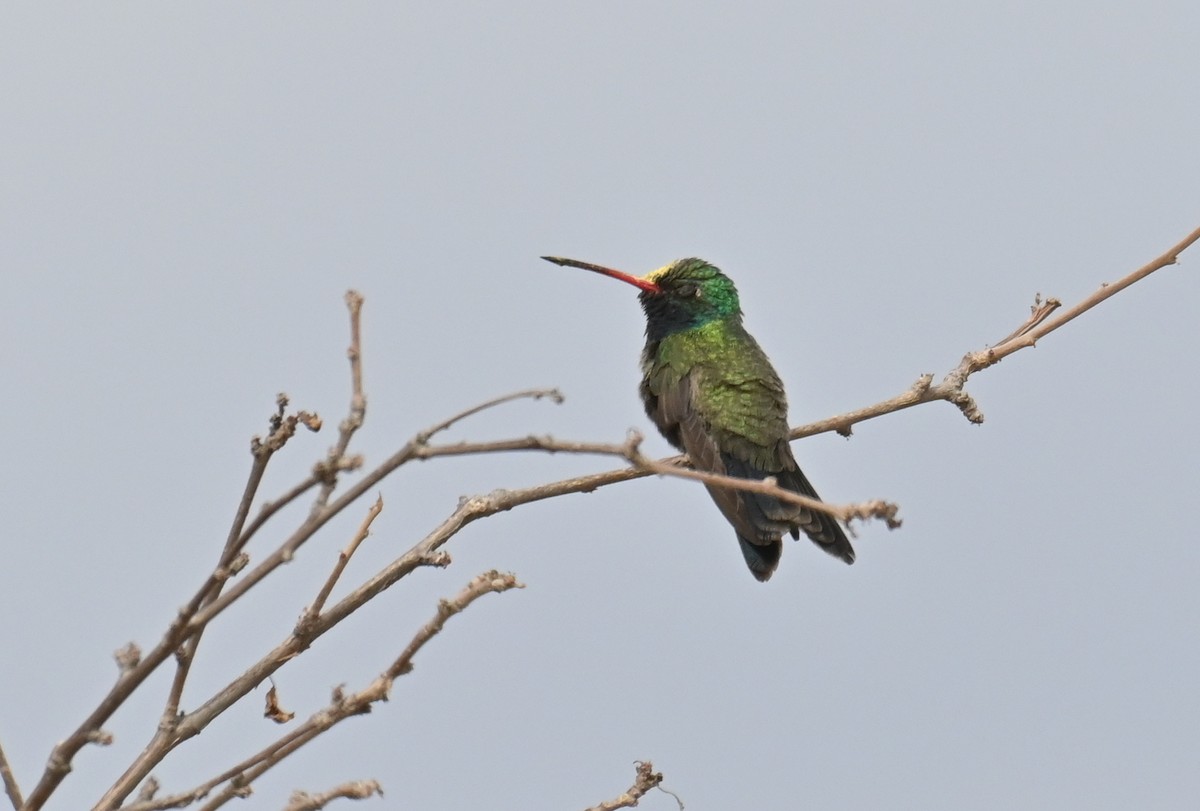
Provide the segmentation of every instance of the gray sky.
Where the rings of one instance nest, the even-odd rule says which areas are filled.
[[[794,424],[883,400],[1014,329],[1038,292],[1072,302],[1156,256],[1200,223],[1195,3],[517,4],[169,4],[8,7],[0,33],[0,220],[2,412],[7,430],[0,588],[0,737],[28,791],[50,752],[112,684],[111,652],[132,639],[149,648],[217,554],[276,391],[327,417],[326,432],[298,438],[274,464],[263,494],[283,492],[330,446],[348,399],[344,289],[363,291],[369,416],[357,447],[377,463],[420,428],[481,399],[528,386],[561,386],[565,405],[521,403],[464,424],[453,437],[481,439],[537,433],[607,442],[649,427],[635,393],[642,321],[632,289],[536,259],[551,252],[644,272],[682,256],[706,256],[738,281],[748,322],[789,386]],[[775,579],[761,586],[746,572],[732,532],[699,486],[651,479],[527,507],[472,526],[450,544],[451,568],[417,573],[275,676],[285,705],[306,717],[339,682],[358,689],[390,662],[437,603],[487,567],[516,571],[529,588],[481,601],[429,646],[378,713],[348,722],[261,783],[249,808],[280,808],[289,792],[374,776],[388,793],[363,808],[581,808],[624,790],[638,758],[651,758],[690,809],[1187,808],[1200,792],[1197,487],[1197,251],[970,383],[988,419],[977,428],[940,403],[795,444],[809,478],[833,502],[882,497],[901,503],[904,529],[860,528],[857,564],[848,568],[805,543],[789,544]],[[383,482],[384,513],[346,577],[352,586],[422,537],[465,495],[611,467],[605,460],[524,455],[414,465]],[[367,505],[315,541],[285,573],[211,630],[185,704],[191,708],[286,634]],[[111,723],[115,746],[85,749],[53,808],[86,808],[146,741],[167,684],[163,676]],[[156,773],[174,791],[231,764],[280,732],[261,718],[261,690]],[[280,524],[250,551],[261,558],[292,524]],[[641,807],[675,809],[672,798],[652,794]]]

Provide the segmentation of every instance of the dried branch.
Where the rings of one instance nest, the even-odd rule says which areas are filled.
[[[923,375],[908,391],[876,405],[795,429],[789,434],[792,439],[832,430],[848,437],[852,424],[927,402],[943,400],[956,405],[969,421],[976,424],[983,423],[984,416],[973,399],[964,389],[967,379],[973,374],[988,368],[1019,350],[1036,345],[1037,341],[1068,323],[1113,295],[1158,270],[1177,263],[1178,255],[1200,239],[1200,228],[1198,228],[1157,258],[1112,284],[1103,283],[1100,288],[1077,304],[1053,318],[1048,318],[1061,304],[1056,298],[1036,302],[1029,319],[995,346],[966,354],[955,369],[951,370],[938,385],[932,385],[933,375]]]
[[[1047,318],[1061,306],[1061,301],[1056,298],[1049,298],[1043,301],[1040,294],[1035,294],[1035,301],[1031,309],[1031,314],[1027,321],[1008,335],[1001,339],[998,343],[1002,344],[1027,333]]]
[[[557,389],[529,389],[507,394],[466,409],[418,433],[411,443],[423,447],[435,434],[443,432],[462,420],[488,409],[520,399],[528,399],[539,400],[543,398],[548,398],[555,404],[562,404],[565,399],[562,393]]]
[[[247,525],[239,539],[239,544],[243,548],[267,520],[315,486],[323,481],[322,476],[314,472],[307,478],[273,501],[267,502],[262,505],[257,516]],[[360,456],[351,459],[360,466],[362,461]],[[352,469],[348,466],[342,470]]]
[[[250,509],[270,459],[294,434],[300,424],[314,431],[319,430],[321,422],[319,417],[303,411],[287,416],[288,397],[281,393],[277,399],[277,411],[271,421],[272,431],[264,441],[256,438],[252,441],[252,468],[217,567],[205,583],[175,620],[164,639],[139,665],[124,671],[122,676],[136,681],[130,692],[174,650],[176,661],[176,670],[158,728],[148,745],[129,767],[122,779],[130,780],[135,773],[140,775],[134,785],[174,746],[175,728],[180,716],[179,709],[183,691],[203,633],[207,623],[192,626],[188,622],[203,608],[217,599],[227,579],[238,573],[245,564],[243,530]],[[168,643],[177,639],[176,643],[168,648]]]
[[[203,606],[215,599],[225,581],[228,569],[241,549],[239,540],[252,503],[274,450],[273,444],[269,442],[258,445],[254,453],[251,471],[218,564],[208,581],[181,613],[179,619],[185,621]],[[170,725],[178,713],[183,691],[200,640],[201,628],[184,643],[184,648],[176,653],[177,665],[172,685],[163,710],[161,724]],[[287,398],[281,394],[278,399],[279,416],[282,417],[287,404]]]
[[[245,562],[238,560],[244,548],[243,529],[267,466],[274,453],[281,449],[295,433],[297,427],[302,424],[315,432],[321,428],[320,418],[308,412],[301,411],[287,416],[288,396],[282,393],[277,396],[277,412],[271,420],[272,433],[263,442],[256,438],[252,441],[253,460],[251,471],[227,538],[219,563],[207,582],[182,612],[177,623],[185,622],[201,608],[216,599],[227,579],[240,571]],[[182,693],[204,629],[200,627],[186,639],[181,650],[176,652],[177,668],[162,715],[159,736],[167,732],[178,714]]]
[[[630,437],[620,451],[635,467],[652,473],[697,481],[712,486],[765,494],[785,502],[796,504],[807,509],[825,513],[844,523],[855,517],[864,520],[873,518],[883,520],[889,529],[898,529],[902,523],[898,516],[899,506],[893,503],[877,500],[844,505],[832,504],[779,487],[774,477],[768,477],[762,480],[747,479],[701,471],[675,464],[652,460],[641,454],[639,447],[644,438],[638,432],[631,432]]]
[[[126,806],[122,811],[158,811],[185,806],[206,797],[220,785],[229,784],[202,807],[203,811],[213,811],[236,797],[248,796],[252,783],[292,753],[338,723],[348,718],[369,712],[372,704],[388,699],[394,679],[411,671],[413,657],[442,630],[447,620],[484,595],[524,587],[513,575],[490,571],[476,577],[454,598],[441,600],[435,616],[421,628],[394,662],[367,687],[349,696],[338,687],[330,704],[268,746],[217,776],[190,791],[153,801]],[[307,644],[294,635],[210,701],[185,718],[181,726],[198,732],[225,709],[244,695],[242,688],[260,683],[259,668],[267,668],[272,672],[299,653]],[[318,636],[337,622],[330,622],[314,633]]]
[[[391,472],[407,462],[419,459],[427,436],[445,429],[455,422],[486,409],[522,398],[562,400],[561,394],[552,389],[534,389],[507,395],[474,407],[417,434],[403,448],[336,499],[318,511],[313,511],[282,545],[225,591],[192,611],[192,603],[182,612],[162,641],[144,658],[139,666],[126,673],[89,719],[98,728],[138,685],[172,653],[180,643],[199,631],[269,574],[292,558],[296,550],[328,522]],[[150,769],[174,748],[198,731],[193,725],[182,729],[183,716],[167,720],[164,715],[164,723],[149,745],[105,797],[125,796]],[[70,770],[69,761],[79,749],[74,737],[55,748],[66,757],[52,760],[38,787],[45,785],[47,797]],[[445,553],[435,554],[432,549],[412,561],[412,568],[428,565],[446,565],[448,558]],[[287,438],[278,441],[275,432],[267,441],[255,443],[255,448],[265,447],[274,450],[282,447]],[[310,642],[345,617],[341,614],[334,623],[319,623],[319,633],[306,639]],[[295,430],[295,419],[289,418],[280,423],[279,431]],[[230,576],[228,567],[219,569],[213,578],[222,583]],[[240,552],[250,535],[243,532],[233,548]],[[343,422],[344,431],[355,422],[352,417]],[[303,489],[298,486],[288,493],[289,498]],[[30,811],[41,807],[31,804]],[[259,471],[255,487],[262,477]],[[198,718],[194,712],[188,718]]]
[[[1200,228],[1197,228],[1160,256],[1114,283],[1104,283],[1092,294],[1056,317],[1008,339],[995,347],[976,354],[980,356],[972,363],[972,371],[976,371],[994,364],[1011,354],[1027,346],[1034,346],[1038,340],[1068,323],[1103,301],[1160,269],[1177,264],[1179,255],[1200,239]]]
[[[513,574],[504,574],[491,570],[476,577],[453,599],[440,601],[436,614],[413,638],[402,653],[379,679],[359,695],[360,700],[377,701],[387,699],[394,679],[413,670],[412,659],[434,636],[441,632],[449,618],[459,613],[480,597],[486,594],[524,588],[524,584],[520,583]]]
[[[2,746],[0,746],[0,778],[3,782],[5,791],[11,802],[15,811],[19,811],[23,805],[22,795],[18,784]]]
[[[447,521],[413,549],[427,547],[433,550],[468,523],[497,511],[570,493],[588,492],[609,485],[667,471],[677,476],[687,458],[679,455],[660,459],[637,469],[626,468],[573,477],[519,490],[501,491],[467,500]],[[925,402],[945,400],[955,403],[966,412],[977,413],[973,400],[962,389],[962,383],[976,368],[961,375],[962,365],[936,387],[932,375],[923,375],[907,392],[872,406],[798,427],[789,432],[792,440],[834,430],[847,434],[853,424]],[[620,447],[602,443],[559,442],[548,437],[531,436],[513,439],[478,443],[463,442],[439,446],[412,441],[342,498],[357,497],[356,490],[365,490],[401,464],[415,458],[526,450],[556,452],[613,454]],[[1044,320],[1055,306],[1052,300],[1040,305],[1012,340],[1020,342],[1046,334],[1106,297],[1121,288],[1176,260],[1177,255],[1200,238],[1199,228],[1165,254],[1115,285],[1111,285],[1052,321]],[[892,520],[891,505],[867,502],[841,508],[845,514],[832,513],[841,518],[871,516]],[[383,570],[366,588],[384,588],[408,570],[407,555],[399,561],[406,564]],[[984,350],[998,355],[989,365],[1022,347],[1018,345]],[[752,489],[764,484],[732,479],[721,486]],[[805,505],[817,509],[830,509],[814,503]],[[798,499],[803,497],[792,494],[784,497]]]
[[[382,796],[383,792],[378,782],[373,780],[366,780],[342,784],[329,791],[314,796],[300,790],[294,793],[283,811],[318,811],[326,806],[332,800],[341,798],[352,799],[365,799],[375,795]]]
[[[362,542],[370,533],[371,524],[384,508],[381,494],[370,509],[356,533],[345,549],[341,552],[333,570],[311,606],[306,611],[301,621],[302,626],[314,622],[320,614],[329,596],[352,556]]]
[[[548,436],[533,436],[488,442],[464,442],[442,446],[427,446],[418,452],[423,459],[447,455],[472,455],[503,451],[534,450],[555,453],[592,454],[623,457],[635,467],[635,473],[630,478],[653,474],[689,479],[713,486],[765,494],[790,503],[828,514],[841,521],[873,518],[883,520],[891,530],[900,527],[897,505],[879,500],[843,505],[831,504],[779,487],[772,476],[762,480],[747,479],[695,470],[689,467],[686,456],[681,455],[654,461],[641,453],[640,446],[645,439],[639,432],[631,431],[625,443],[621,444],[558,440]],[[574,488],[565,492],[580,492]],[[575,483],[579,479],[566,480]]]
[[[271,456],[285,445],[300,424],[313,428],[320,425],[318,418],[304,412],[286,416],[287,397],[281,394],[277,401],[277,411],[271,421],[272,432],[264,439],[255,438],[252,442],[252,466],[222,554],[217,566],[172,623],[162,639],[132,667],[122,661],[119,677],[107,694],[74,732],[56,745],[49,756],[45,770],[27,799],[23,811],[39,811],[72,768],[72,760],[85,745],[104,742],[108,737],[101,727],[142,683],[204,625],[191,622],[203,606],[212,602],[225,581],[240,568],[238,537]],[[163,724],[169,728],[173,722],[172,708],[177,708],[194,649],[183,650],[163,715]],[[165,734],[165,729],[155,735]]]
[[[428,445],[427,437],[444,430],[460,420],[485,410],[520,399],[548,399],[557,404],[563,401],[562,395],[555,389],[530,389],[499,397],[468,409],[431,427],[418,432],[399,450],[325,506],[321,511],[313,512],[280,546],[244,575],[214,602],[191,619],[194,625],[203,625],[222,612],[277,568],[292,559],[296,551],[326,523],[397,469],[407,463],[443,455],[458,455],[460,446],[446,446],[446,451]],[[511,450],[532,449],[538,440],[531,437],[508,442]],[[505,443],[489,443],[488,451],[500,451]],[[522,449],[516,445],[529,445]]]
[[[662,773],[654,772],[652,763],[648,761],[638,761],[636,765],[636,778],[633,784],[626,792],[615,798],[590,807],[585,811],[613,811],[617,809],[628,808],[637,806],[641,798],[649,791],[654,788],[659,787],[663,779]],[[672,794],[676,799],[682,811],[683,804],[678,797]]]
[[[337,473],[344,468],[348,447],[354,435],[364,422],[366,410],[366,399],[363,388],[361,337],[361,315],[364,298],[358,291],[351,290],[346,293],[345,300],[350,314],[351,342],[347,354],[351,367],[352,392],[349,413],[339,426],[339,436],[335,445],[329,452],[326,459],[315,467],[314,474],[323,484],[311,508],[313,514],[322,512],[337,485]]]
[[[123,672],[120,680],[76,733],[56,747],[45,772],[29,801],[30,811],[40,808],[70,769],[70,761],[82,746],[89,730],[97,729],[143,680],[174,652],[177,657],[177,669],[158,730],[151,742],[117,783],[129,783],[135,774],[146,775],[150,766],[180,742],[175,731],[183,689],[203,630],[217,613],[202,611],[217,601],[226,580],[242,568],[245,559],[239,557],[250,537],[266,518],[314,485],[315,481],[303,482],[279,500],[256,521],[251,532],[243,532],[249,511],[271,456],[285,445],[300,424],[316,432],[321,426],[321,418],[307,412],[286,416],[286,395],[280,395],[277,402],[278,410],[272,421],[272,433],[265,439],[252,441],[253,465],[219,564],[196,595],[180,613],[163,639],[138,666]],[[339,471],[355,465],[345,457],[345,448],[365,415],[365,398],[362,392],[360,337],[361,296],[352,291],[346,297],[351,316],[352,341],[349,352],[352,370],[352,395],[350,415],[342,424],[338,443],[315,478],[325,484],[317,500],[327,499],[335,484],[331,479]],[[205,621],[195,622],[198,612],[206,617]]]

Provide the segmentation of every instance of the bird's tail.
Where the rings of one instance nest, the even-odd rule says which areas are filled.
[[[741,508],[734,513],[754,528],[754,535],[764,545],[788,531],[796,539],[802,530],[812,542],[825,551],[849,564],[855,561],[855,552],[837,520],[827,513],[796,506],[767,495],[744,492],[737,495]],[[821,499],[802,471],[792,461],[792,468],[770,474],[728,454],[722,454],[727,474],[744,478],[760,479],[767,475],[774,475],[780,487],[817,500]],[[756,571],[746,547],[746,541],[740,524],[731,516],[731,521],[739,530],[739,539],[750,568]]]
[[[828,513],[810,509],[800,508],[795,515],[793,528],[791,532],[793,538],[799,538],[798,530],[802,530],[813,543],[828,553],[852,565],[855,559],[855,551],[837,520]],[[818,500],[822,500],[802,471],[797,467],[793,470],[785,471],[778,475],[777,480],[782,487],[797,493]]]
[[[754,577],[761,582],[767,582],[777,568],[781,556],[782,548],[782,541],[777,538],[772,542],[766,543],[749,541],[739,533],[737,537],[745,560]]]

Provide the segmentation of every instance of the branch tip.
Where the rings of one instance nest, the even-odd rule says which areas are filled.
[[[121,672],[126,673],[137,667],[141,660],[142,653],[140,647],[135,643],[131,641],[121,648],[114,652],[114,657]]]
[[[648,761],[635,761],[636,776],[633,784],[624,794],[591,807],[586,811],[614,811],[618,809],[635,807],[648,791],[658,788],[674,797],[681,811],[684,807],[680,798],[674,793],[660,788],[664,778],[662,773],[654,771],[652,763]]]

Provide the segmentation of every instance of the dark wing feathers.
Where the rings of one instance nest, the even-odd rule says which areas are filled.
[[[803,531],[811,541],[828,553],[850,564],[856,559],[854,549],[837,520],[827,513],[783,503],[766,497],[788,516],[792,536],[798,539],[798,530]],[[819,501],[820,497],[795,461],[789,445],[785,439],[781,444],[779,454],[783,469],[774,474],[780,487]]]
[[[745,493],[754,500],[766,520],[762,525],[771,525],[798,538],[800,530],[825,551],[849,563],[854,563],[854,550],[837,520],[827,512],[811,510],[764,495]],[[793,457],[791,447],[786,440],[781,443],[779,455],[781,469],[772,473],[744,465],[740,468],[734,459],[726,459],[726,469],[734,476],[742,476],[748,479],[759,479],[772,474],[781,487],[819,501],[820,497]]]
[[[796,463],[786,439],[780,440],[772,447],[765,447],[726,428],[722,433],[730,449],[724,450],[718,445],[712,422],[705,414],[698,397],[695,371],[677,376],[667,367],[660,367],[659,372],[643,381],[641,392],[648,416],[671,443],[688,454],[697,469],[718,474],[754,479],[775,476],[780,486],[815,499],[820,498]],[[781,536],[787,532],[797,539],[801,530],[819,547],[849,563],[854,561],[854,551],[837,521],[827,514],[786,503],[765,495],[714,487],[708,487],[711,497],[735,530],[747,565],[758,580],[767,581],[777,567],[782,549]]]
[[[653,380],[643,382],[642,394],[648,415],[665,437],[678,448],[686,452],[697,469],[722,475],[726,474],[725,457],[716,444],[703,418],[693,404],[694,382],[689,374],[669,381],[662,375]],[[739,492],[723,488],[705,486],[722,513],[734,528],[745,560],[753,575],[760,581],[768,580],[777,567],[782,551],[782,543],[778,534],[764,536],[751,516],[747,503]]]

